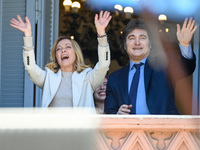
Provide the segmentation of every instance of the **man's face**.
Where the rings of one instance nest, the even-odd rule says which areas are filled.
[[[129,56],[130,60],[136,63],[139,62],[149,55],[150,49],[151,48],[149,39],[147,31],[143,29],[138,29],[136,28],[130,32],[126,38],[126,49],[127,53]]]

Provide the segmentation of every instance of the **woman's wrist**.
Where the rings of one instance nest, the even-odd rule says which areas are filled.
[[[101,38],[107,36],[107,34],[105,33],[103,34],[97,34],[97,37]]]
[[[101,35],[104,34],[105,34],[105,28],[97,28],[97,34]]]
[[[31,32],[24,32],[24,36],[27,37],[28,37],[32,36]]]

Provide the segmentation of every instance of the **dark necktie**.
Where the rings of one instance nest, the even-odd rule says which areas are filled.
[[[139,80],[140,72],[140,68],[142,64],[143,66],[143,63],[139,63],[141,64],[135,64],[132,66],[136,68],[136,71],[132,80],[132,82],[129,94],[129,99],[131,105],[132,103],[132,106],[130,114],[136,114],[136,104],[137,92]]]

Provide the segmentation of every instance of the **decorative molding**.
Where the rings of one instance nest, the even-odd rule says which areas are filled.
[[[137,130],[139,131],[132,132],[132,133],[127,140],[127,141],[124,145],[122,149],[125,150],[131,149],[132,150],[138,149],[139,150],[146,150],[146,149],[150,150],[154,150],[154,147],[153,147],[148,139],[148,138],[145,133],[141,130]]]
[[[172,137],[173,133],[171,132],[151,132],[150,134],[151,138],[157,141],[156,148],[160,150],[164,150],[166,148],[166,144],[165,141],[170,139]]]
[[[105,150],[109,150],[109,146],[106,141],[103,135],[102,136],[102,132],[98,131],[95,135],[95,142],[94,140],[95,146],[96,144],[95,150],[103,150],[101,149]]]
[[[160,133],[161,135],[166,133],[166,134],[170,135],[171,133],[171,137],[167,139],[164,140],[164,143],[162,147],[166,148],[166,146],[167,148],[169,144],[170,146],[170,144],[173,140],[175,136],[177,133],[178,132],[171,132],[165,131],[167,132],[161,131],[154,131],[156,132],[149,131],[150,132],[146,132],[145,131],[146,135],[151,143],[154,147],[154,149],[160,149],[158,148],[162,149],[160,145],[159,147],[160,143],[159,142],[159,137],[156,139],[155,139],[151,137],[154,132],[154,134],[157,133],[156,134]]]
[[[183,150],[181,149],[190,150],[196,150],[200,149],[200,131],[199,133],[200,125],[200,116],[121,116],[117,115],[107,116],[108,115],[101,117],[101,123],[99,127],[99,131],[98,138],[96,138],[97,142],[99,140],[98,144],[99,148],[97,149],[122,150],[136,150],[134,149],[143,150],[156,150],[154,149],[161,150]],[[102,141],[102,147],[100,146]]]
[[[114,150],[121,149],[121,148],[125,140],[130,134],[130,132],[122,131],[107,131],[109,132],[104,132],[104,134],[106,138],[111,140],[110,144],[109,144],[112,149]],[[121,142],[122,140],[123,142]]]
[[[194,139],[198,146],[199,148],[200,146],[200,132],[191,132],[191,135]]]
[[[182,149],[180,148],[184,148],[185,150],[189,149],[187,150],[196,150],[200,149],[200,148],[197,144],[196,141],[195,141],[190,133],[190,132],[183,131],[179,131],[179,132],[176,136],[173,141],[169,146],[167,149],[180,150]]]

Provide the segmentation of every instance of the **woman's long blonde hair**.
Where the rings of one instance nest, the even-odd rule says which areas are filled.
[[[90,67],[89,65],[85,65],[83,56],[82,51],[78,43],[74,40],[66,36],[60,36],[55,42],[51,51],[51,61],[48,63],[47,63],[45,67],[47,67],[54,72],[57,73],[60,68],[60,64],[59,66],[56,56],[56,52],[57,44],[62,40],[66,39],[70,40],[74,49],[74,50],[76,57],[74,64],[74,70],[72,71],[76,71],[80,73],[81,72],[85,69]]]

